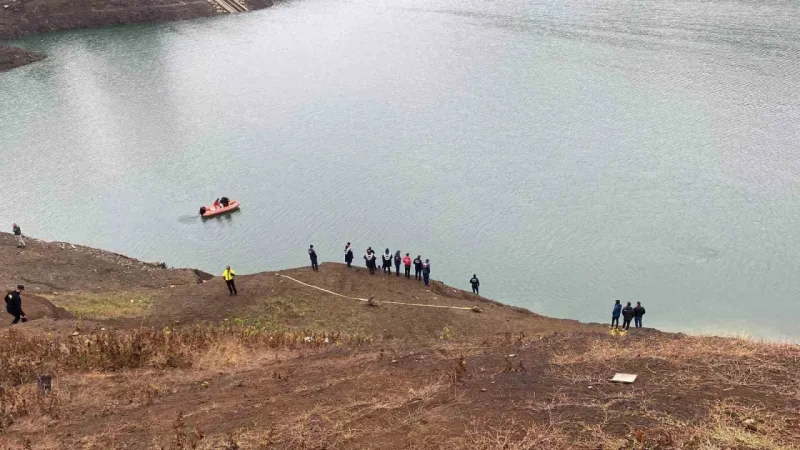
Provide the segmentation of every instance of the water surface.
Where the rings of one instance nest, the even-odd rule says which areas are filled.
[[[27,234],[111,249],[140,258],[220,272],[226,263],[245,273],[307,264],[307,244],[314,243],[323,260],[340,261],[342,245],[350,239],[357,249],[390,247],[432,258],[433,277],[462,288],[477,271],[485,295],[549,315],[589,321],[608,321],[613,300],[642,301],[648,310],[644,324],[672,330],[799,338],[800,207],[800,3],[789,1],[699,1],[385,0],[303,0],[248,14],[153,26],[128,26],[35,36],[20,43],[50,56],[43,62],[0,75],[0,170],[6,207],[0,211],[0,224],[20,223]],[[201,204],[224,194],[243,201],[241,213],[203,223],[193,215]]]

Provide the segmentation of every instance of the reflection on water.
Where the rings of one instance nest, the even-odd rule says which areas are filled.
[[[340,261],[342,244],[352,240],[356,249],[389,247],[432,258],[435,278],[460,287],[477,271],[486,295],[552,315],[605,323],[614,299],[643,302],[648,310],[648,325],[680,330],[799,337],[793,322],[798,315],[798,201],[800,117],[800,6],[789,2],[516,1],[497,3],[436,0],[423,5],[409,0],[337,2],[324,0],[291,2],[250,14],[152,26],[134,26],[44,35],[23,40],[21,44],[50,54],[47,61],[0,75],[0,172],[9,202],[0,215],[34,235],[107,248],[142,258],[216,271],[230,263],[243,272],[305,265],[307,245],[314,244],[322,260]],[[204,222],[195,215],[199,206],[224,195],[242,201],[244,210]]]

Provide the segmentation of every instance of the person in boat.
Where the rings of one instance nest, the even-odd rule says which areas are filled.
[[[219,209],[221,206],[220,199],[218,198],[214,201],[213,206],[214,209]]]
[[[315,250],[313,245],[310,245],[308,252],[310,258],[312,269],[315,271],[319,271],[318,260],[317,254]]]
[[[353,253],[350,242],[347,242],[347,243],[344,249],[345,258],[345,262],[348,268],[350,268],[353,260]]]
[[[205,206],[201,206],[199,210],[199,214],[202,216],[207,212],[207,208]]]
[[[221,206],[227,208],[229,204],[230,201],[229,200],[227,197],[223,197],[220,199],[220,203],[223,205]]]

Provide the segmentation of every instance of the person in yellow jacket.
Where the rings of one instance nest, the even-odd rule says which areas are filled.
[[[238,295],[236,288],[234,279],[235,277],[235,272],[230,266],[226,266],[226,268],[223,272],[222,276],[225,281],[228,288],[231,296]]]

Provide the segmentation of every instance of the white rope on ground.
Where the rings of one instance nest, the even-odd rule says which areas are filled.
[[[316,286],[306,283],[285,275],[279,274],[281,277],[286,278],[302,285],[328,293],[336,296],[368,303],[369,300],[363,298],[351,297],[341,294]],[[470,310],[474,309],[471,307],[463,307],[440,305],[419,304],[389,301],[379,301],[381,303],[423,307],[442,308],[447,309]]]

